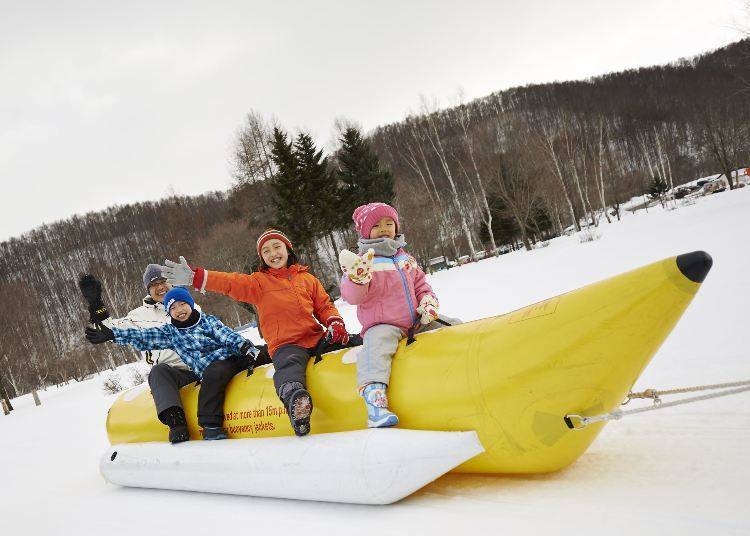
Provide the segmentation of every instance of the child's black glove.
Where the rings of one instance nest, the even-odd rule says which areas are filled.
[[[255,367],[255,360],[259,353],[259,349],[255,347],[252,343],[248,341],[242,344],[237,355],[241,358],[248,358],[247,372],[247,376],[251,376]]]
[[[102,289],[101,284],[92,274],[82,274],[79,279],[78,284],[82,294],[87,302],[90,315],[90,321],[94,324],[101,322],[110,316],[108,311],[101,298]]]
[[[259,351],[259,352],[254,361],[256,367],[272,363],[272,361],[269,354],[267,345],[259,345],[256,347]]]
[[[248,342],[242,344],[239,351],[239,356],[249,358],[252,363],[255,359],[259,353],[259,349],[255,347],[252,343],[248,341]]]
[[[114,335],[111,329],[106,326],[102,324],[97,324],[97,328],[87,327],[85,330],[85,336],[88,341],[93,344],[100,344],[105,342],[114,340]]]

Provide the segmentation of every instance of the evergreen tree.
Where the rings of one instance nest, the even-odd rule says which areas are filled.
[[[271,143],[271,157],[276,168],[276,173],[270,181],[273,193],[273,198],[277,224],[290,238],[296,246],[297,252],[305,256],[310,264],[317,268],[321,261],[315,246],[317,240],[324,237],[328,239],[333,249],[338,249],[331,231],[338,226],[337,218],[340,210],[336,176],[328,169],[328,159],[324,157],[322,150],[317,150],[311,136],[301,132],[292,143],[284,132],[277,128],[273,132]]]
[[[502,200],[499,196],[489,195],[488,202],[492,216],[492,230],[497,245],[508,244],[516,243],[520,234],[516,221],[513,217],[509,216],[507,208]],[[489,242],[489,233],[485,225],[480,228],[480,239],[484,242]]]
[[[345,131],[341,139],[342,146],[338,156],[339,169],[338,176],[340,183],[340,204],[341,226],[346,228],[351,222],[351,214],[357,206],[368,203],[378,201],[392,204],[395,197],[393,177],[390,172],[381,168],[378,157],[367,140],[363,138],[357,128],[349,127]]]
[[[312,241],[309,223],[310,212],[304,201],[306,197],[305,184],[300,180],[299,173],[300,165],[292,142],[287,140],[287,134],[275,126],[272,137],[271,146],[272,152],[271,157],[276,167],[276,172],[270,180],[270,184],[273,192],[273,200],[276,216],[276,223],[290,238],[293,242],[303,247]]]
[[[544,207],[539,206],[534,209],[532,220],[532,229],[529,230],[535,234],[538,239],[545,240],[553,236],[553,225],[547,211]]]
[[[322,150],[316,150],[315,144],[310,135],[301,132],[297,137],[294,146],[295,155],[298,163],[299,179],[303,184],[303,197],[297,201],[305,205],[306,223],[310,230],[311,236],[316,239],[330,234],[333,229],[337,227],[336,221],[339,209],[339,195],[336,177],[328,168],[328,157],[323,157]]]
[[[661,200],[663,196],[669,189],[668,185],[658,176],[654,176],[652,181],[649,186],[647,193],[652,200],[656,200],[657,199]]]

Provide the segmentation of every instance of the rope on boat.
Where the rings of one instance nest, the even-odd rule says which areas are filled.
[[[719,384],[715,384],[659,391],[654,389],[650,389],[637,393],[629,393],[623,405],[627,404],[630,400],[638,398],[649,398],[654,400],[653,406],[626,410],[618,409],[611,412],[593,416],[584,416],[573,414],[565,415],[564,420],[569,429],[580,430],[593,423],[620,419],[624,416],[648,412],[675,406],[737,394],[750,391],[750,381],[741,381]],[[671,402],[664,403],[659,396],[702,391],[724,389],[719,392],[685,398]]]
[[[745,386],[750,385],[750,381],[739,381],[726,383],[705,385],[667,390],[662,390],[648,389],[641,392],[629,393],[622,405],[627,405],[632,399],[644,399],[646,398],[653,399],[655,404],[661,403],[660,395],[668,395],[695,392]]]

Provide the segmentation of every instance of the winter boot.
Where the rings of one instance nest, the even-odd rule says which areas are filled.
[[[203,427],[203,440],[223,440],[228,438],[227,434],[224,428],[219,426],[205,425]]]
[[[368,418],[368,427],[373,428],[380,428],[396,426],[399,421],[398,417],[388,409],[388,402],[386,394],[386,385],[382,383],[370,383],[364,387],[361,394],[364,399],[366,405]]]
[[[159,416],[159,420],[163,423],[169,426],[169,439],[170,443],[174,444],[190,440],[184,412],[183,408],[176,406],[172,406],[162,411]]]
[[[313,404],[312,399],[308,391],[298,382],[288,382],[281,386],[279,391],[279,395],[287,410],[293,430],[297,436],[302,436],[307,435],[310,431],[310,418],[313,408]]]

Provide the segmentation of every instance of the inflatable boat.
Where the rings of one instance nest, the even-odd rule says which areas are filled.
[[[402,340],[393,361],[389,396],[392,409],[400,417],[400,429],[432,431],[475,431],[485,451],[456,466],[455,471],[477,473],[543,473],[559,470],[579,458],[605,425],[597,423],[582,430],[569,430],[564,421],[566,414],[593,415],[616,409],[695,296],[713,262],[706,252],[695,252],[669,258],[508,313],[417,335],[413,343]],[[320,362],[310,361],[307,372],[308,388],[316,402],[311,422],[312,434],[337,433],[365,428],[365,408],[357,393],[355,364],[360,347],[325,354]],[[252,375],[238,374],[229,384],[225,404],[225,424],[230,438],[267,438],[293,435],[285,410],[274,393],[272,364],[256,369]],[[158,421],[147,385],[124,393],[115,401],[108,414],[107,430],[111,444],[167,441],[168,428]],[[199,385],[185,386],[181,392],[192,439],[200,438],[196,415]]]

